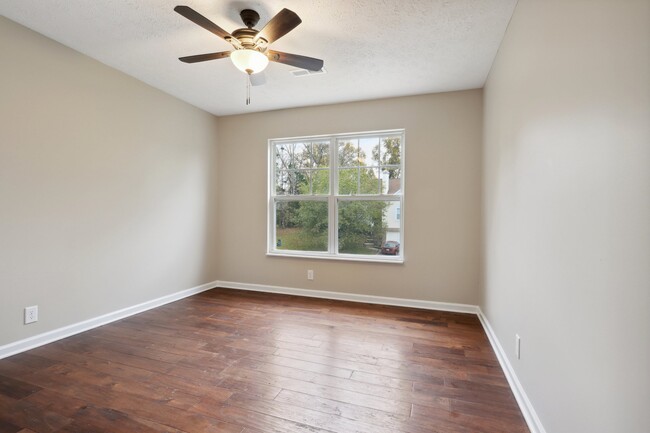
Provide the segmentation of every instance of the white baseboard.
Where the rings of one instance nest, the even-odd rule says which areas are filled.
[[[122,309],[80,322],[40,334],[2,346],[0,346],[0,359],[32,349],[115,321],[188,297],[213,288],[217,287],[217,282],[211,282],[196,287],[184,290],[139,304]]]
[[[284,287],[223,281],[216,281],[218,287],[252,291],[283,294],[326,299],[375,304],[406,307],[454,312],[477,314],[479,310],[478,306],[466,304],[449,303],[388,297],[337,292]]]
[[[526,421],[531,433],[546,433],[546,432],[533,406],[523,388],[504,350],[485,315],[479,307],[477,314],[482,324],[509,384],[519,406]]]

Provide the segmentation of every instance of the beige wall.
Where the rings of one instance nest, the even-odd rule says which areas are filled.
[[[216,279],[216,195],[216,118],[12,22],[0,16],[0,120],[0,346],[7,343],[205,283]],[[35,304],[40,306],[40,322],[22,325],[23,307]]]
[[[224,253],[219,255],[219,279],[227,281],[435,301],[477,304],[480,279],[480,208],[482,91],[469,91],[286,110],[219,118],[219,241]],[[406,260],[403,265],[317,260],[266,256],[267,231],[267,140],[271,138],[389,129],[406,128],[405,225],[404,241]],[[307,281],[306,269],[315,270],[315,281]]]
[[[485,154],[484,179],[485,286],[483,307],[548,433],[647,433],[650,429],[650,377],[650,3],[646,0],[520,0],[485,88]],[[515,332],[522,337],[522,360],[513,357]]]

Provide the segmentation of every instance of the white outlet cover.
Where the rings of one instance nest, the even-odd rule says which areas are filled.
[[[25,308],[24,313],[24,323],[26,324],[33,323],[37,321],[38,321],[38,306],[30,306]]]

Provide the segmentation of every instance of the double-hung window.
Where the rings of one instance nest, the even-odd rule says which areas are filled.
[[[300,256],[377,261],[402,262],[403,255],[404,147],[404,130],[393,130],[376,132],[269,140],[269,198],[268,253],[274,255]]]

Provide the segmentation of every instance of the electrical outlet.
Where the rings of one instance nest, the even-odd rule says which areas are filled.
[[[517,334],[515,334],[515,346],[516,358],[519,359],[520,359],[521,355],[521,339],[519,335]]]
[[[314,280],[314,271],[312,270],[308,270],[307,272],[307,276],[308,280]]]
[[[38,307],[37,305],[35,306],[30,306],[25,308],[24,313],[24,322],[25,324],[29,324],[38,321]]]

